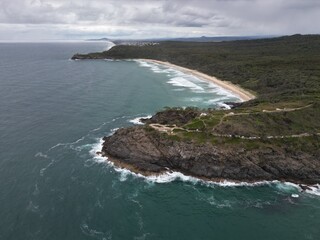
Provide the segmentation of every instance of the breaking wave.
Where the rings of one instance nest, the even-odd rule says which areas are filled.
[[[144,125],[144,123],[140,120],[145,119],[149,119],[153,116],[150,115],[146,115],[148,116],[134,118],[134,119],[129,120],[129,122],[134,124],[137,125]]]
[[[303,192],[301,187],[297,184],[289,182],[281,182],[277,180],[269,181],[245,182],[237,182],[225,180],[221,181],[217,181],[205,180],[201,179],[191,176],[186,175],[180,172],[168,170],[168,171],[164,173],[147,176],[137,173],[131,171],[127,169],[118,167],[111,161],[107,157],[103,157],[96,153],[102,150],[103,143],[103,139],[99,139],[97,143],[93,144],[90,153],[93,157],[98,163],[105,163],[119,173],[119,181],[126,181],[130,177],[143,179],[147,182],[152,183],[163,184],[170,183],[176,181],[187,182],[195,185],[198,184],[203,185],[209,187],[243,187],[270,186],[274,186],[278,191],[290,193],[293,198],[300,196],[296,193]],[[308,187],[311,189],[305,191],[305,193],[320,196],[320,184]]]
[[[219,96],[223,96],[224,99],[218,98],[220,100],[213,99],[214,103],[219,102],[223,100],[228,100],[232,99],[232,101],[239,101],[240,97],[229,91],[220,87],[212,82],[205,80],[187,73],[185,73],[174,68],[155,63],[151,63],[143,60],[134,60],[142,67],[149,68],[152,72],[166,74],[169,78],[168,83],[175,87],[172,91],[182,91],[188,89],[196,93],[213,93]]]

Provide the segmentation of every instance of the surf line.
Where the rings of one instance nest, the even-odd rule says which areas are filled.
[[[228,81],[224,81],[217,78],[216,77],[205,74],[196,70],[190,69],[173,64],[169,62],[167,62],[151,59],[138,59],[136,60],[141,61],[149,63],[159,64],[179,71],[186,74],[194,76],[202,80],[213,83],[217,86],[222,88],[230,92],[234,95],[238,97],[243,102],[251,100],[256,98],[256,96],[255,95],[239,86],[232,83]]]

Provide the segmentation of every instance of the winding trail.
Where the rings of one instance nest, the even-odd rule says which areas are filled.
[[[286,108],[280,109],[278,108],[274,110],[262,110],[262,112],[252,112],[238,113],[230,112],[224,115],[220,120],[219,124],[216,125],[213,129],[213,131],[216,127],[220,126],[227,117],[237,116],[246,115],[257,115],[263,113],[272,113],[287,112],[291,112],[301,110],[313,106],[313,104],[310,104],[305,106],[296,108]]]
[[[320,133],[304,133],[288,135],[271,135],[262,137],[258,136],[246,136],[240,135],[224,134],[220,134],[212,133],[213,132],[209,133],[213,136],[219,137],[230,138],[236,138],[250,140],[257,140],[266,138],[269,139],[275,139],[294,138],[298,138],[314,136],[315,135],[320,136]],[[272,110],[263,110],[262,112],[246,113],[235,113],[231,112],[227,113],[223,116],[222,117],[219,122],[213,129],[213,130],[217,127],[222,124],[224,120],[228,117],[230,117],[242,115],[255,115],[263,113],[269,113],[290,112],[295,111],[307,108],[312,106],[314,104],[310,104],[305,106],[297,108],[287,108]],[[149,124],[149,126],[156,130],[160,132],[164,132],[170,135],[174,135],[178,134],[174,132],[174,130],[178,130],[188,132],[204,132],[198,129],[194,130],[187,129],[183,127],[179,127],[175,125],[152,124]],[[201,119],[200,119],[203,123],[206,128],[206,123]]]

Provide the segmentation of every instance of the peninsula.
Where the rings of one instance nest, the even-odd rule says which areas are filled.
[[[116,46],[105,52],[82,55],[77,53],[71,59],[145,59],[162,64],[173,64],[179,66],[181,70],[214,81],[218,85],[238,94],[245,101],[240,104],[233,104],[233,108],[229,110],[182,108],[163,109],[150,119],[144,119],[145,125],[120,129],[113,135],[105,138],[101,154],[107,157],[117,165],[146,175],[157,174],[172,170],[205,179],[217,181],[226,180],[254,182],[264,180],[276,180],[307,184],[316,184],[320,182],[320,35],[294,35],[279,38],[209,43],[175,42],[162,42],[156,45],[134,46]],[[216,78],[229,82],[220,82]]]

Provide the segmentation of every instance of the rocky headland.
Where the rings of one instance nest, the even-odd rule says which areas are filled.
[[[155,129],[149,126],[158,125],[175,126],[178,128],[195,117],[200,115],[193,111],[168,110],[159,113],[148,120],[146,125],[120,129],[111,136],[104,138],[102,154],[107,157],[117,165],[145,175],[158,174],[169,170],[182,172],[182,173],[204,179],[217,181],[224,180],[252,182],[266,180],[274,180],[287,181],[305,184],[313,184],[320,183],[320,151],[316,150],[312,152],[298,151],[284,144],[280,147],[266,142],[263,144],[260,142],[259,147],[255,147],[250,149],[242,144],[234,144],[226,142],[215,144],[207,140],[200,142],[193,139],[179,139],[178,134],[162,132]],[[250,141],[258,141],[260,140],[247,140]],[[208,135],[208,140],[212,137]]]
[[[320,183],[320,60],[318,52],[320,51],[320,35],[295,35],[276,38],[245,41],[195,43],[173,42],[164,42],[154,45],[133,46],[129,45],[119,45],[101,53],[75,54],[71,59],[139,59],[158,64],[163,64],[214,82],[213,76],[217,77],[215,83],[224,88],[233,91],[237,86],[238,94],[244,101],[240,103],[229,103],[231,110],[222,110],[168,109],[158,113],[149,120],[144,120],[145,125],[118,130],[114,135],[104,138],[104,145],[101,153],[118,165],[143,174],[158,174],[165,171],[172,170],[205,179],[243,181],[252,182],[264,180],[278,180],[309,184]],[[219,78],[228,82],[217,81]]]

